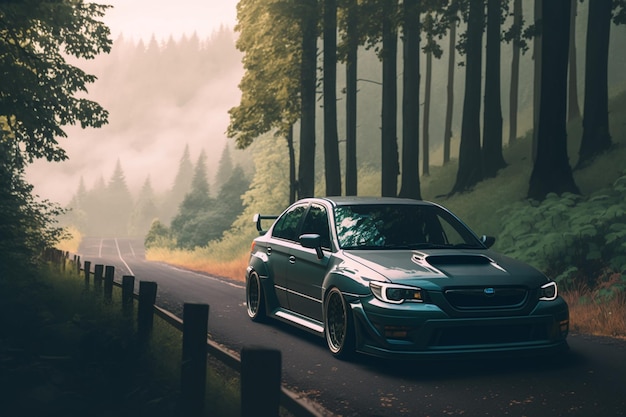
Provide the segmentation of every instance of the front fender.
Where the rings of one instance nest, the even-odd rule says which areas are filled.
[[[357,279],[356,275],[345,271],[339,272],[335,271],[331,271],[326,277],[323,284],[323,301],[325,300],[327,292],[332,288],[335,287],[339,288],[348,302],[353,302],[364,296],[372,295],[369,287],[363,285],[362,280]]]

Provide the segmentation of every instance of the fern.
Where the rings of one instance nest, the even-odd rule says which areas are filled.
[[[549,194],[542,203],[532,201],[518,202],[502,208],[497,212],[501,217],[504,226],[498,242],[498,249],[504,253],[530,263],[551,275],[559,282],[567,287],[575,284],[577,280],[593,288],[598,285],[600,277],[592,276],[599,271],[621,274],[623,284],[626,288],[626,206],[626,171],[623,176],[617,179],[611,186],[601,190],[588,197],[571,194],[561,195]],[[615,290],[602,292],[606,296],[614,296]]]

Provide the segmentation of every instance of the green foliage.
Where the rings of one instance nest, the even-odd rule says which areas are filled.
[[[178,214],[174,218],[171,223],[172,236],[176,239],[178,247],[183,248],[191,249],[197,246],[203,246],[209,241],[205,225],[211,221],[209,212],[213,202],[209,194],[209,188],[206,169],[206,155],[203,151],[199,157],[195,168],[190,190],[185,197],[179,208]]]
[[[17,151],[11,148],[11,144],[0,140],[0,278],[13,269],[34,265],[43,249],[57,243],[64,235],[64,231],[56,225],[57,221],[56,217],[63,212],[58,206],[46,200],[38,201],[32,194],[32,185],[25,182],[23,168],[12,166],[12,157]]]
[[[187,194],[171,224],[171,235],[175,239],[177,247],[185,249],[192,249],[196,247],[204,247],[211,241],[219,239],[243,210],[242,196],[250,186],[242,168],[238,166],[231,170],[230,176],[222,186],[216,199],[210,198],[208,183],[206,179],[206,171],[203,152],[198,161],[192,182],[191,191]],[[223,165],[229,164],[223,161]],[[226,157],[230,159],[227,153]]]
[[[57,1],[24,0],[0,3],[0,73],[4,81],[0,86],[0,124],[3,134],[3,140],[10,140],[20,145],[21,153],[15,156],[30,162],[34,159],[45,158],[50,161],[58,161],[66,159],[65,151],[58,145],[57,138],[66,136],[62,126],[79,124],[83,127],[99,127],[107,122],[108,113],[98,104],[75,95],[87,91],[87,85],[95,80],[94,75],[89,75],[66,61],[66,55],[90,59],[102,52],[109,52],[111,45],[109,28],[100,20],[109,6],[67,0]]]
[[[2,345],[0,352],[0,381],[3,387],[0,415],[135,415],[170,416],[179,415],[177,408],[179,391],[180,372],[173,375],[166,372],[172,362],[180,364],[181,335],[177,331],[179,356],[167,357],[169,345],[157,344],[164,341],[159,319],[155,320],[154,335],[147,348],[138,343],[133,321],[123,314],[120,303],[119,291],[114,291],[113,304],[104,301],[101,292],[86,291],[82,280],[73,269],[61,274],[56,267],[44,266],[33,272],[20,270],[16,279],[5,280],[0,276],[0,326],[3,330]]]
[[[299,117],[299,106],[301,47],[301,29],[297,23],[298,5],[291,5],[286,2],[263,0],[241,0],[237,6],[238,24],[236,28],[240,33],[237,43],[237,48],[244,53],[243,63],[245,72],[240,84],[242,94],[239,106],[229,109],[230,123],[227,131],[228,137],[235,138],[238,148],[247,148],[255,138],[274,129],[284,136]]]
[[[271,214],[279,214],[288,206],[289,198],[289,179],[288,166],[284,163],[288,156],[288,152],[284,139],[275,137],[271,135],[264,135],[250,146],[254,156],[255,173],[246,192],[241,197],[243,210],[232,223],[231,227],[225,231],[220,239],[209,243],[207,252],[213,259],[226,260],[232,260],[249,251],[250,241],[259,235],[252,221],[254,213]]]
[[[222,155],[219,161],[218,166],[217,172],[215,176],[215,181],[214,183],[217,189],[221,189],[228,180],[229,180],[233,173],[233,164],[231,156],[229,144],[227,144],[224,148]]]
[[[176,214],[180,205],[191,188],[191,184],[194,174],[194,166],[191,161],[188,144],[187,144],[180,159],[178,169],[172,188],[162,203],[160,211],[161,215],[160,218],[165,222],[170,222],[171,220]]]
[[[613,0],[613,13],[612,17],[613,21],[616,25],[622,24],[626,24],[626,0]]]
[[[65,153],[56,140],[60,137],[65,137],[64,126],[79,124],[83,127],[99,127],[106,123],[108,114],[100,105],[81,97],[95,77],[68,63],[66,56],[90,59],[96,55],[110,50],[109,30],[100,20],[108,6],[66,0],[58,1],[23,0],[0,3],[0,76],[3,81],[0,85],[0,251],[2,275],[17,265],[33,263],[44,248],[55,244],[63,235],[62,229],[56,227],[57,216],[63,212],[57,205],[46,201],[39,201],[32,194],[33,187],[24,180],[25,165],[36,159],[44,158],[51,162],[67,159]]]
[[[572,194],[557,195],[549,194],[544,202],[527,201],[515,203],[503,208],[497,212],[502,218],[503,229],[499,237],[498,249],[514,257],[527,261],[554,276],[556,280],[566,285],[582,279],[590,288],[594,288],[602,270],[607,270],[626,274],[626,197],[626,171],[623,176],[617,179],[612,186],[598,191],[588,197],[584,197]]]
[[[173,249],[175,246],[175,241],[172,237],[169,228],[163,224],[158,220],[153,221],[144,241],[144,245],[146,249],[155,248],[164,248]]]

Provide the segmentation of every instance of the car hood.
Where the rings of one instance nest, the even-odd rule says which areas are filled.
[[[433,289],[445,287],[515,285],[530,287],[537,287],[547,282],[547,278],[540,272],[531,266],[486,249],[481,250],[457,249],[453,250],[440,249],[429,251],[383,250],[344,251],[345,257],[360,265],[359,269],[363,277],[369,277],[375,280],[378,273],[392,282],[414,285]]]

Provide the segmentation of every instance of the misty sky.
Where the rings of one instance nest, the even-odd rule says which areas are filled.
[[[184,34],[191,35],[195,30],[200,38],[205,38],[222,25],[233,28],[236,22],[236,8],[237,0],[94,0],[97,3],[113,5],[113,9],[109,9],[105,21],[111,29],[114,40],[121,32],[127,37],[148,41],[153,34],[159,40],[167,39],[171,34],[177,39]]]
[[[142,130],[153,138],[149,149],[135,149],[131,142],[137,138],[116,135],[116,113],[110,113],[109,124],[100,129],[82,129],[70,126],[63,128],[69,136],[59,141],[70,159],[56,164],[43,160],[37,161],[26,170],[26,179],[35,186],[34,193],[42,198],[66,205],[76,192],[81,176],[89,190],[101,177],[108,181],[119,158],[125,172],[127,182],[132,191],[137,191],[145,179],[150,175],[155,191],[161,192],[169,188],[173,181],[184,146],[188,144],[193,155],[197,155],[203,148],[209,155],[209,165],[215,165],[227,140],[224,133],[228,125],[228,109],[238,104],[239,96],[238,84],[242,74],[234,70],[227,79],[215,80],[209,91],[199,91],[193,105],[182,113],[179,109],[163,106],[156,109],[155,120],[160,121],[160,126],[133,126],[131,130],[135,133]],[[113,5],[103,20],[111,29],[113,41],[123,34],[125,39],[148,43],[153,34],[160,43],[165,43],[171,35],[177,40],[183,35],[190,36],[195,32],[201,40],[210,38],[222,25],[232,29],[236,23],[236,0],[91,0],[97,3]],[[88,97],[106,106],[106,95],[92,94]],[[91,94],[98,91],[97,84],[89,88]],[[113,91],[109,94],[123,94],[123,91]]]

